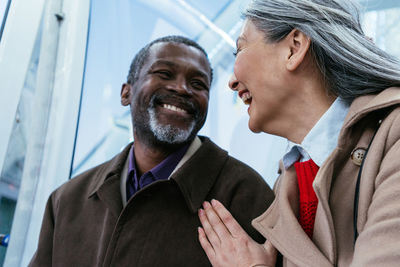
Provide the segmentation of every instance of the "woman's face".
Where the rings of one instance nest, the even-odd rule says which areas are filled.
[[[250,20],[246,20],[239,37],[237,41],[237,53],[234,68],[234,72],[229,82],[229,87],[233,90],[238,91],[239,97],[241,97],[245,104],[249,105],[248,111],[249,115],[249,128],[254,132],[258,132],[262,131],[270,133],[277,132],[274,128],[278,127],[280,118],[281,110],[288,108],[286,105],[293,89],[285,80],[287,71],[285,65],[286,60],[290,53],[290,49],[286,48],[283,41],[276,43],[266,43],[263,33],[257,29],[255,25]]]

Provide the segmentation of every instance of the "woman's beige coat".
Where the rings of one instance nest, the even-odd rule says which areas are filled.
[[[400,266],[400,88],[389,88],[376,95],[363,96],[354,100],[343,125],[336,148],[320,168],[313,184],[314,189],[319,200],[314,228],[313,241],[311,241],[302,229],[297,220],[298,208],[298,186],[294,167],[283,170],[275,186],[276,199],[267,211],[253,221],[253,226],[268,239],[283,255],[283,266],[323,267],[334,266],[358,266],[362,267],[377,266]],[[351,152],[358,148],[367,148],[377,127],[379,128],[371,145],[363,167],[360,188],[357,226],[359,235],[355,245],[353,234],[353,208],[356,183],[359,167],[351,158]],[[379,120],[383,120],[379,127]]]

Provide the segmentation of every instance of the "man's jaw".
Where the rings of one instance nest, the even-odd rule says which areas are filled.
[[[164,143],[173,144],[185,143],[192,135],[199,115],[194,103],[187,99],[176,96],[157,94],[151,98],[149,107],[147,111],[149,115],[149,119],[150,129],[156,139]]]
[[[136,117],[137,118],[133,123],[137,132],[137,136],[144,142],[148,143],[149,145],[166,146],[178,146],[190,142],[196,135],[199,129],[201,122],[201,117],[200,108],[192,100],[173,95],[169,95],[158,93],[152,96],[148,101],[147,108],[143,110],[139,109],[135,110],[133,113],[139,112]],[[136,105],[144,107],[144,103]]]
[[[192,119],[189,124],[185,128],[181,128],[177,126],[174,126],[170,124],[165,124],[159,121],[157,117],[157,112],[155,108],[150,107],[148,110],[149,115],[149,119],[150,129],[156,139],[161,142],[171,144],[175,144],[186,143],[186,141],[192,137],[194,129],[196,125],[196,120]]]

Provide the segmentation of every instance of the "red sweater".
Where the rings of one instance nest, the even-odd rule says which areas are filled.
[[[313,230],[314,228],[315,216],[317,208],[318,200],[312,186],[315,177],[319,169],[312,159],[304,162],[298,162],[294,163],[295,168],[296,170],[299,188],[300,203],[299,222],[302,227],[309,237],[312,239]]]

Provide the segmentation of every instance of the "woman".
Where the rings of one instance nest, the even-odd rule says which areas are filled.
[[[245,23],[238,39],[235,67],[229,85],[249,107],[249,128],[255,132],[264,132],[281,136],[292,142],[292,147],[281,161],[280,175],[274,187],[276,199],[267,211],[253,221],[253,225],[268,241],[264,244],[258,244],[248,237],[225,208],[216,200],[204,203],[199,215],[203,228],[199,228],[199,240],[213,266],[272,266],[276,265],[292,266],[398,266],[400,259],[400,90],[400,63],[378,48],[363,34],[356,5],[350,0],[253,0],[244,13]],[[282,256],[277,259],[275,247]]]

